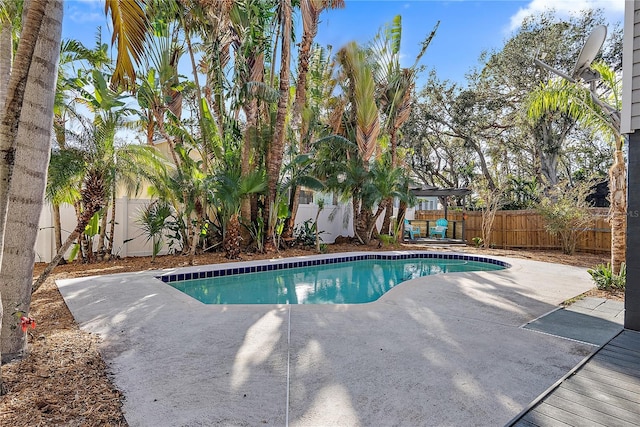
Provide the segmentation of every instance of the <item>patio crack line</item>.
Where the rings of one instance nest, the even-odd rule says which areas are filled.
[[[285,427],[289,427],[289,412],[290,390],[290,354],[291,332],[291,306],[287,301],[288,311],[288,319],[287,342],[287,360],[286,383],[286,406],[285,423]]]

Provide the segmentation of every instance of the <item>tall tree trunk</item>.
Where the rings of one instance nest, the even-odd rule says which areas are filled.
[[[106,208],[100,220],[99,234],[98,243],[96,250],[96,256],[98,262],[104,260],[105,254],[106,239],[107,227],[107,221],[108,219],[107,210]],[[109,205],[107,203],[107,208]]]
[[[382,225],[380,232],[382,234],[390,234],[391,222],[391,218],[393,214],[393,199],[394,198],[390,197],[383,200],[380,205],[384,209],[384,217]]]
[[[481,147],[476,141],[471,138],[468,138],[467,141],[472,147],[477,154],[480,161],[481,170],[487,182],[487,185],[490,190],[494,190],[496,187],[495,183],[488,168],[484,154]]]
[[[58,62],[60,50],[63,7],[61,0],[30,0],[29,6],[11,78],[23,75],[23,99],[16,100],[16,85],[9,84],[7,103],[3,116],[2,148],[9,152],[14,148],[12,182],[11,187],[1,189],[7,191],[8,201],[6,226],[3,230],[2,261],[0,269],[0,291],[3,301],[3,316],[2,323],[7,326],[16,324],[16,310],[28,316],[31,294],[31,285],[35,254],[34,249],[40,215],[43,206],[46,175],[49,158]],[[22,355],[26,345],[25,335],[20,328],[4,327],[0,335],[0,349],[3,361]],[[25,76],[22,45],[24,41],[28,43],[33,36],[34,47],[27,51],[28,63]],[[13,113],[18,121],[11,125],[9,113]],[[14,132],[13,138],[5,132],[6,125]],[[5,145],[11,139],[16,142]]]
[[[292,19],[291,0],[283,0],[281,4],[282,16],[282,42],[279,91],[280,95],[278,102],[276,121],[272,140],[268,151],[267,160],[267,176],[268,190],[265,208],[265,217],[268,221],[267,232],[267,243],[264,248],[269,251],[276,251],[274,240],[276,223],[276,215],[272,214],[272,209],[277,211],[277,186],[284,153],[284,143],[286,131],[286,119],[289,101],[289,84],[290,50]]]
[[[0,111],[2,111],[7,94],[9,79],[10,80],[13,51],[12,28],[8,23],[3,23],[0,33]]]
[[[116,187],[114,184],[112,187],[112,192],[111,197],[112,201],[111,210],[111,218],[109,227],[110,227],[108,235],[108,240],[107,249],[105,255],[105,259],[108,260],[112,258],[113,252],[114,239],[115,235],[116,213]],[[123,236],[123,239],[126,239],[126,236]]]
[[[19,43],[8,86],[7,93],[0,120],[0,249],[4,244],[4,239],[9,196],[10,183],[14,169],[16,144],[28,77],[33,60],[36,43],[40,37],[45,37],[40,33],[45,14],[46,0],[30,0],[28,8],[24,14],[23,32]],[[0,260],[4,252],[0,251]]]
[[[243,177],[248,176],[250,172],[254,169],[255,165],[252,161],[253,142],[257,136],[258,110],[258,103],[256,98],[251,98],[244,107],[246,118],[246,126],[241,155],[241,173]],[[241,201],[241,209],[240,216],[244,222],[251,222],[251,197],[243,197]],[[250,233],[245,227],[241,227],[241,236],[246,242],[250,242]]]
[[[609,172],[610,206],[609,220],[611,227],[611,265],[613,273],[619,274],[621,265],[626,260],[626,247],[627,195],[625,159],[621,149],[617,148],[614,154],[614,163]]]
[[[52,204],[52,213],[54,225],[54,240],[56,253],[62,245],[62,234],[61,225],[60,204]]]
[[[307,76],[309,68],[309,60],[313,41],[317,33],[319,16],[323,8],[316,8],[313,1],[308,0],[304,0],[300,2],[300,6],[303,19],[303,34],[298,53],[298,73],[291,122],[294,129],[298,131],[299,143],[299,152],[302,154],[308,153],[308,149],[305,138],[305,129],[309,127],[303,123],[302,112],[306,104]],[[290,216],[286,221],[284,233],[285,237],[293,237],[296,215],[299,207],[300,189],[298,185],[294,185],[291,190],[290,201],[289,205],[290,211]]]
[[[209,145],[210,136],[208,131],[209,127],[206,122],[202,101],[203,103],[203,96],[199,82],[197,66],[194,55],[188,26],[186,24],[186,20],[182,18],[182,23],[185,30],[185,37],[192,66],[195,90],[197,98],[197,118],[200,125],[201,131],[202,146],[204,147],[203,169],[206,171],[210,160],[210,143]]]

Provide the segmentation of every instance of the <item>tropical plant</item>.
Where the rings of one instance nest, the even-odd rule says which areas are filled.
[[[296,240],[296,243],[305,247],[314,247],[316,240],[316,235],[317,223],[313,219],[309,218],[296,227],[294,231],[294,236]]]
[[[279,18],[281,26],[281,37],[282,45],[280,53],[279,96],[273,133],[273,137],[269,144],[266,156],[266,168],[267,188],[265,204],[265,212],[267,227],[266,239],[267,237],[266,249],[272,251],[277,248],[273,239],[276,234],[277,220],[280,215],[272,210],[279,209],[280,202],[278,198],[278,183],[283,160],[286,129],[286,121],[288,112],[290,91],[289,85],[291,50],[292,12],[291,0],[282,0],[279,4]]]
[[[258,171],[245,177],[241,176],[241,172],[238,168],[225,171],[221,171],[216,175],[210,178],[208,184],[210,191],[211,203],[218,207],[218,218],[221,224],[223,236],[223,249],[225,250],[227,258],[232,259],[238,258],[241,249],[240,244],[240,226],[241,228],[240,216],[241,202],[243,198],[249,195],[263,191],[265,188],[265,181],[264,174]]]
[[[598,74],[602,83],[599,94],[595,84],[591,84],[589,89],[579,82],[570,82],[563,79],[555,79],[543,84],[531,93],[528,102],[528,116],[535,121],[552,111],[560,111],[570,116],[580,124],[608,138],[614,147],[613,164],[609,171],[609,179],[610,201],[609,220],[612,229],[611,238],[611,264],[613,272],[617,274],[626,256],[626,217],[627,203],[626,168],[623,150],[624,138],[620,132],[621,88],[621,78],[608,66],[602,62],[597,62],[590,65]]]
[[[600,264],[593,268],[587,270],[595,283],[598,289],[608,291],[615,291],[624,290],[626,285],[626,264],[622,263],[619,273],[614,273],[609,263],[605,264]]]
[[[166,221],[173,214],[170,205],[166,202],[157,200],[147,204],[139,213],[138,223],[141,227],[143,231],[147,236],[147,242],[152,241],[152,262],[154,262],[157,255],[162,249],[164,244],[163,235],[167,227]]]

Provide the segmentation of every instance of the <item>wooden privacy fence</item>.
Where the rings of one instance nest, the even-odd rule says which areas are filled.
[[[489,242],[493,247],[506,249],[511,248],[542,249],[561,249],[560,240],[545,230],[543,218],[534,210],[520,210],[516,211],[497,211]],[[579,238],[576,250],[586,252],[601,253],[610,252],[611,246],[611,229],[606,219],[608,214],[608,208],[591,208],[593,219],[585,228]],[[448,238],[460,239],[471,242],[474,237],[481,237],[482,213],[478,211],[450,211],[446,214],[450,224],[447,234]],[[435,224],[435,220],[444,217],[444,211],[416,211],[414,223],[426,226]],[[455,225],[455,229],[451,226],[452,221]]]

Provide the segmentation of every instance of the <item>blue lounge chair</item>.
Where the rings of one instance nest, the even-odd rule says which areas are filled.
[[[409,237],[411,240],[415,240],[415,236],[421,237],[420,236],[420,227],[411,225],[407,219],[405,219],[404,222],[404,235]]]
[[[448,227],[448,222],[445,218],[441,218],[436,221],[436,226],[432,227],[430,227],[429,236],[431,237],[440,236],[440,238],[445,238],[447,229]]]

